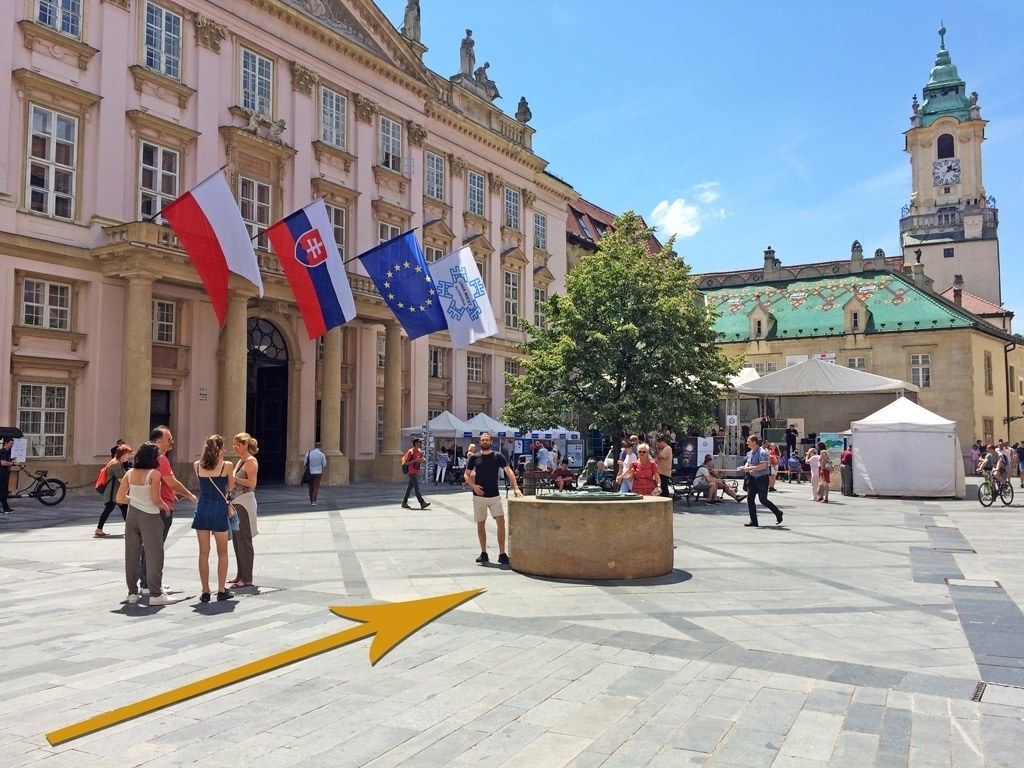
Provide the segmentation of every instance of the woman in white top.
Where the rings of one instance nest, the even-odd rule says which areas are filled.
[[[141,446],[137,452],[133,468],[124,475],[118,488],[116,500],[118,504],[128,504],[125,532],[125,570],[128,589],[127,603],[136,604],[139,599],[139,582],[141,558],[144,547],[147,554],[145,578],[150,590],[149,606],[166,605],[176,601],[162,591],[162,570],[164,558],[162,514],[170,514],[170,510],[160,496],[160,476],[158,472],[159,447],[151,441]]]
[[[809,448],[806,455],[806,460],[810,469],[810,476],[811,482],[812,498],[817,501],[819,494],[818,495],[819,477],[819,471],[820,459],[815,448]]]
[[[619,474],[620,482],[620,492],[627,493],[632,491],[632,482],[628,475],[628,471],[631,465],[637,461],[637,456],[635,451],[635,447],[630,441],[625,441],[623,449],[624,453]]]

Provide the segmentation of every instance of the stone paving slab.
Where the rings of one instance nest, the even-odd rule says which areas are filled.
[[[680,766],[802,768],[869,766],[1024,766],[1024,572],[1019,555],[1024,541],[1024,518],[1016,508],[984,510],[975,502],[835,498],[834,505],[814,505],[799,486],[783,487],[773,498],[787,513],[784,528],[745,529],[743,508],[676,505],[676,570],[660,580],[595,583],[526,577],[506,569],[478,567],[469,495],[430,487],[430,510],[398,510],[401,487],[363,484],[322,491],[319,508],[306,505],[302,489],[262,488],[255,587],[224,605],[200,605],[188,506],[179,509],[167,545],[165,580],[182,603],[158,609],[123,605],[123,543],[119,521],[109,523],[110,539],[91,538],[99,508],[92,497],[73,497],[54,510],[19,504],[0,528],[0,765],[6,766],[520,766]],[[372,668],[365,641],[54,748],[42,738],[46,731],[345,627],[326,606],[407,599],[479,587],[487,592],[420,631]],[[982,681],[989,683],[979,702],[972,700]]]

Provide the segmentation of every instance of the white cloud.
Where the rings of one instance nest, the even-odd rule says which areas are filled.
[[[678,238],[688,238],[697,235],[706,221],[726,218],[728,214],[726,208],[710,206],[721,197],[718,181],[707,181],[696,184],[683,196],[663,200],[654,207],[649,218],[651,225],[655,227],[661,237],[674,236]]]

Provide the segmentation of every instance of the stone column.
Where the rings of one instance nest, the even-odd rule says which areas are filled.
[[[152,375],[152,290],[154,277],[142,274],[128,275],[128,291],[126,307],[125,328],[125,399],[123,432],[126,440],[135,445],[147,441],[150,430],[150,418]]]
[[[229,451],[232,436],[246,429],[247,345],[247,296],[232,290],[229,294],[226,321],[221,333],[219,358],[220,372],[217,399],[218,427]]]
[[[395,322],[386,322],[385,327],[384,424],[384,438],[383,453],[375,458],[374,478],[378,481],[398,481],[403,478],[400,465],[401,448],[402,386],[402,343],[400,326]]]
[[[341,371],[343,331],[339,326],[328,331],[325,335],[321,374],[321,389],[320,428],[322,448],[328,460],[325,481],[327,485],[347,485],[349,481],[349,461],[341,451],[340,427],[341,423]]]

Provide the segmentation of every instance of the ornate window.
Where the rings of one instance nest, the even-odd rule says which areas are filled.
[[[379,232],[379,243],[383,243],[395,238],[402,234],[400,229],[397,225],[387,222],[381,221],[378,222]]]
[[[19,385],[18,402],[18,426],[28,440],[28,457],[65,458],[67,437],[68,397],[68,385],[23,383]]]
[[[331,221],[335,240],[340,255],[343,262],[345,259],[346,228],[347,224],[347,207],[336,205],[326,205],[328,216]]]
[[[28,178],[28,196],[30,210],[57,218],[74,220],[75,210],[77,146],[78,140],[78,118],[33,104],[29,109],[30,119]]]
[[[547,250],[547,216],[541,213],[535,212],[533,218],[533,248],[545,251]]]
[[[274,65],[273,61],[247,48],[241,47],[241,106],[258,114],[269,118],[273,112],[273,87]]]
[[[379,121],[380,141],[380,164],[384,167],[397,173],[402,173],[402,124],[382,114]]]
[[[543,312],[542,303],[547,300],[547,290],[543,288],[538,288],[534,287],[534,325],[539,328],[546,329],[546,319]]]
[[[180,164],[179,152],[143,139],[140,143],[139,217],[145,219],[155,214],[178,196]],[[159,222],[164,222],[161,215]]]
[[[473,383],[481,383],[484,381],[483,374],[483,356],[479,355],[467,355],[467,381]]]
[[[26,278],[23,285],[22,304],[22,324],[26,326],[65,331],[71,331],[71,303],[72,287],[68,284],[48,282],[36,279]]]
[[[444,374],[444,350],[437,347],[430,347],[428,353],[428,376],[431,378],[443,378]]]
[[[248,343],[248,354],[263,361],[282,363],[287,363],[288,359],[287,345],[279,329],[271,322],[262,318],[250,318],[247,323]]]
[[[943,134],[938,137],[936,142],[937,150],[937,158],[940,159],[954,158],[955,154],[954,147],[954,139],[952,135],[948,134]]]
[[[911,383],[919,387],[924,388],[931,386],[931,354],[914,354],[910,356],[911,370]]]
[[[470,170],[467,175],[467,208],[470,213],[480,216],[485,216],[485,199],[486,181],[484,176],[477,172]]]
[[[347,98],[343,95],[324,86],[321,90],[321,138],[327,144],[343,150],[347,149]]]
[[[428,150],[425,155],[425,169],[426,171],[425,194],[429,197],[437,200],[444,201],[445,197],[445,177],[446,173],[445,160],[443,156]]]
[[[520,305],[520,273],[516,270],[506,270],[504,273],[504,309],[505,323],[506,327],[515,329],[519,327]]]
[[[145,67],[175,80],[181,80],[182,17],[148,0],[146,4],[144,42]]]
[[[514,230],[519,230],[520,226],[520,191],[510,188],[506,188],[504,199],[504,226]]]
[[[82,15],[82,0],[38,0],[37,4],[36,19],[39,23],[52,28],[75,39],[80,39],[81,35]]]
[[[239,206],[242,218],[251,237],[255,238],[255,246],[265,250],[269,247],[265,231],[270,224],[270,210],[271,192],[270,185],[259,181],[239,176]]]
[[[152,341],[157,343],[172,344],[176,343],[176,306],[175,301],[154,299],[153,307]]]

